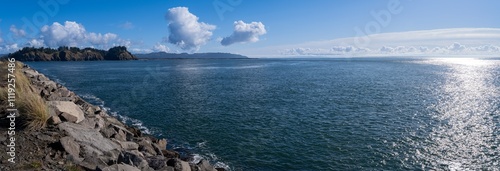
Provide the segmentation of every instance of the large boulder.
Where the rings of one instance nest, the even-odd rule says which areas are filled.
[[[69,136],[74,137],[77,142],[79,142],[84,145],[92,147],[101,152],[105,152],[110,151],[116,149],[120,149],[120,145],[104,137],[95,129],[88,128],[82,125],[66,122],[61,123],[57,126],[61,130],[66,131],[66,132]]]
[[[78,107],[75,103],[67,101],[49,101],[48,104],[49,108],[51,111],[52,114],[53,112],[56,116],[58,115],[65,119],[67,121],[74,123],[78,123],[84,120],[85,119],[83,111]]]
[[[60,139],[60,142],[65,151],[71,155],[69,156],[72,156],[74,160],[78,160],[79,159],[80,147],[78,143],[76,143],[74,138],[72,137],[67,136]]]
[[[101,170],[104,171],[141,171],[141,170],[135,167],[129,165],[123,164],[116,164],[109,166]]]
[[[196,165],[198,166],[200,170],[198,171],[217,171],[207,160],[203,160]]]
[[[133,151],[128,151],[122,152],[118,158],[118,163],[122,163],[129,164],[133,166],[135,166],[142,170],[149,170],[151,169],[149,166],[147,161],[144,156],[140,152],[136,150],[131,150]]]
[[[171,159],[167,161],[167,166],[173,167],[175,170],[176,171],[191,171],[191,168],[188,162],[183,161],[179,159]]]

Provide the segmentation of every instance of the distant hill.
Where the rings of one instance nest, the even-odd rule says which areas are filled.
[[[134,55],[138,58],[147,59],[245,59],[249,57],[237,54],[225,53],[196,53],[192,54],[184,53],[173,53],[157,52],[153,52],[155,53],[143,54],[136,54]]]
[[[38,48],[30,47],[26,47],[13,53],[8,55],[9,58],[14,58],[19,61],[84,61],[107,60],[137,60],[137,58],[129,52],[128,52],[126,47],[122,46],[118,46],[109,49],[108,51],[97,49],[92,48],[88,48],[80,49],[76,47],[60,47],[57,49],[46,48],[42,47]]]

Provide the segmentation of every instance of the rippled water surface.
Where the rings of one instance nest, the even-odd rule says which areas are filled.
[[[32,67],[65,85],[92,103],[105,106],[114,114],[129,123],[141,127],[146,132],[169,139],[169,147],[188,153],[198,154],[221,166],[229,166],[233,170],[470,170],[500,170],[500,110],[500,60],[490,59],[369,59],[261,59],[239,60],[171,60],[96,62],[61,62],[27,63]]]

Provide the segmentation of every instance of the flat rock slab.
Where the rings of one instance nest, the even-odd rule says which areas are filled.
[[[75,103],[67,101],[49,101],[48,104],[49,108],[55,112],[55,115],[59,115],[65,119],[70,122],[77,123],[81,122],[85,119],[84,114],[84,113]]]
[[[139,169],[129,165],[123,164],[114,164],[114,165],[106,167],[107,168],[102,169],[102,171],[140,171]]]
[[[37,71],[33,70],[25,70],[24,73],[28,75],[30,77],[34,77],[40,75]]]
[[[102,134],[98,132],[98,130],[86,127],[81,125],[68,122],[64,122],[60,124],[59,123],[58,128],[61,130],[66,131],[69,136],[73,137],[76,141],[81,143],[84,145],[93,147],[98,150],[102,152],[105,152],[120,148],[120,145],[102,136]]]
[[[63,147],[67,153],[69,153],[75,159],[79,158],[80,148],[79,144],[78,144],[75,142],[73,137],[71,137],[67,136],[60,139],[60,142]]]

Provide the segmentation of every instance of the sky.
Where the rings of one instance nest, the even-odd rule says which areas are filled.
[[[220,52],[236,53],[253,57],[331,56],[336,57],[375,56],[500,56],[500,19],[498,9],[500,1],[490,0],[442,0],[438,1],[426,0],[308,0],[277,0],[261,1],[239,0],[144,0],[140,1],[100,0],[2,0],[0,8],[0,54],[13,52],[24,47],[56,47],[61,46],[90,47],[105,49],[115,46],[126,46],[132,53],[169,52],[173,53]]]

